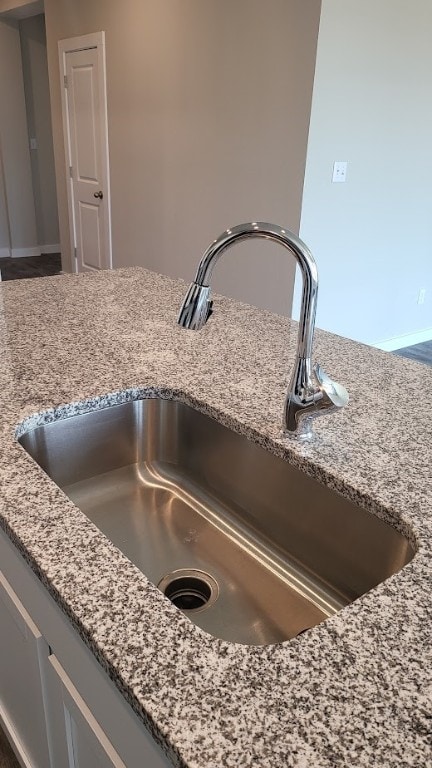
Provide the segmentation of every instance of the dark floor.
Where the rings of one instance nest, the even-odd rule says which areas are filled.
[[[395,351],[394,354],[403,357],[418,361],[432,367],[432,341],[427,341],[422,343],[400,349]]]
[[[23,278],[32,278],[56,275],[61,272],[61,257],[59,253],[56,254],[43,254],[39,256],[18,258],[0,258],[0,271],[2,281],[13,280]]]

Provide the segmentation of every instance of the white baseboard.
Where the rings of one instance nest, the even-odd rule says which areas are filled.
[[[60,253],[60,246],[59,242],[54,244],[47,244],[38,246],[21,248],[12,248],[11,252],[7,249],[1,249],[0,250],[0,256],[10,256],[13,258],[21,258],[39,256],[42,254],[47,254]],[[2,252],[4,250],[4,255]]]
[[[43,254],[49,254],[60,253],[61,251],[60,247],[60,243],[54,243],[56,244],[51,244],[41,245],[40,248],[40,253]]]
[[[0,248],[0,258],[21,258],[38,256],[42,254],[49,254],[60,253],[60,246],[59,242],[54,244],[47,244],[38,246],[21,248]]]
[[[34,247],[16,248],[12,248],[11,254],[12,258],[21,258],[39,256],[41,252],[39,245]]]
[[[432,340],[432,327],[412,334],[409,334],[374,343],[372,346],[385,351],[392,351],[424,342]]]

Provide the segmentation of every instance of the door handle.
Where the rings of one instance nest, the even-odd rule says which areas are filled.
[[[103,199],[103,192],[101,191],[97,191],[99,192],[95,192],[94,195],[95,198]]]

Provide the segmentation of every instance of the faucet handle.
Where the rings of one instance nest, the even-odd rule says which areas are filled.
[[[340,384],[332,380],[325,372],[317,362],[314,367],[314,373],[320,389],[327,402],[322,407],[332,407],[335,409],[344,407],[349,402],[349,396],[347,390]]]

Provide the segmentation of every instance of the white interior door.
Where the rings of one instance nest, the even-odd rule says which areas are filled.
[[[63,41],[59,42],[60,64],[64,83],[63,116],[67,170],[69,181],[69,210],[72,246],[76,262],[75,271],[92,271],[112,267],[108,151],[107,111],[106,100],[104,41],[103,32]]]

